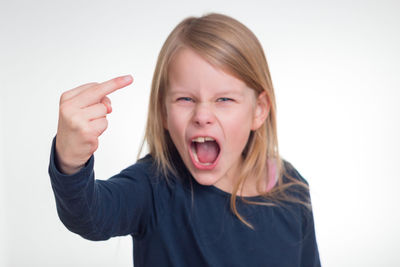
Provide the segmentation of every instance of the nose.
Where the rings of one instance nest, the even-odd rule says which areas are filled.
[[[202,127],[213,124],[215,120],[215,116],[213,112],[211,107],[205,103],[200,103],[198,104],[197,104],[194,110],[193,119],[194,124],[200,127]]]

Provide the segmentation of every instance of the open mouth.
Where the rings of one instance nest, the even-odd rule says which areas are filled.
[[[219,157],[220,151],[220,147],[214,138],[210,137],[197,137],[191,140],[190,149],[193,161],[196,167],[203,169],[205,168],[208,169],[215,166]]]

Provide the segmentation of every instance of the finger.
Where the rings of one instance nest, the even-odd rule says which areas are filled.
[[[81,92],[75,99],[74,104],[80,107],[86,107],[95,104],[100,103],[101,99],[107,95],[111,93],[132,83],[133,79],[129,74],[125,76],[121,76],[99,84]]]
[[[60,100],[60,104],[66,101],[67,101],[75,96],[88,88],[99,84],[97,82],[93,82],[91,83],[87,83],[75,88],[69,90],[64,92],[61,97]]]
[[[84,118],[89,121],[95,120],[104,117],[106,117],[107,113],[107,107],[102,103],[98,103],[82,109],[83,115]]]
[[[90,121],[89,124],[91,128],[95,132],[97,136],[99,136],[106,130],[108,126],[108,122],[106,118],[105,117]]]
[[[109,97],[106,96],[102,98],[104,99],[100,100],[106,104],[110,104],[111,106],[111,101]]]
[[[112,108],[110,99],[106,96],[101,100],[101,103],[105,105],[107,108],[107,114],[108,114],[112,112]]]

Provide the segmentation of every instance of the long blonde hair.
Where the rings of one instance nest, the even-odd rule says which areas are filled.
[[[265,173],[269,173],[267,161],[273,161],[276,165],[278,180],[273,189],[268,192],[259,188],[260,194],[270,200],[299,202],[307,205],[308,201],[304,201],[285,193],[287,188],[293,185],[299,185],[306,188],[306,184],[288,175],[285,169],[285,165],[279,155],[277,135],[275,94],[266,58],[261,45],[256,37],[245,25],[230,17],[222,14],[211,13],[200,17],[189,17],[180,22],[173,30],[167,38],[159,54],[152,82],[146,131],[142,146],[147,142],[150,153],[155,160],[158,170],[167,177],[168,172],[176,174],[172,159],[176,149],[168,133],[163,126],[163,117],[165,113],[165,94],[168,87],[168,72],[170,63],[176,53],[183,47],[192,49],[200,55],[211,64],[227,72],[246,83],[248,87],[256,91],[257,95],[265,91],[270,107],[268,117],[260,128],[251,132],[248,142],[242,154],[243,159],[238,181],[234,186],[231,196],[231,208],[234,214],[246,225],[253,228],[238,212],[236,205],[236,201],[240,185],[244,183],[247,177],[257,177],[259,182],[265,178]],[[260,202],[255,202],[241,198],[245,203],[261,205],[274,205],[272,201]],[[290,182],[283,182],[282,178],[285,173]],[[267,177],[267,185],[270,179],[275,179],[275,177]]]

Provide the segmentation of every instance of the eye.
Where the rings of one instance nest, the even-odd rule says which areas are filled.
[[[224,102],[235,101],[233,99],[225,97],[220,97],[222,98],[218,98],[217,101],[218,102]]]
[[[193,99],[189,97],[181,97],[177,98],[177,102],[178,101],[190,102],[194,100]]]

